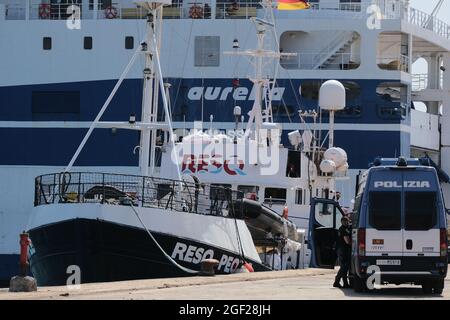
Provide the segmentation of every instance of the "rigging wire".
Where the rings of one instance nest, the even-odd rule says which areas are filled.
[[[139,215],[132,202],[130,200],[130,206],[133,212],[139,221],[146,232],[157,247],[161,252],[168,260],[170,262],[176,267],[185,272],[192,275],[199,275],[200,273],[199,271],[193,270],[183,266],[179,264],[169,255],[168,255],[158,242],[142,220]]]
[[[172,109],[174,109],[177,103],[177,102],[180,92],[183,82],[183,77],[186,65],[188,54],[185,54],[181,71],[181,76],[178,85],[176,93],[174,99]],[[192,40],[191,42],[190,40],[192,36],[194,19],[189,19],[191,20],[189,33],[188,40],[184,42],[188,43],[187,44],[186,52],[189,52]],[[180,33],[176,32],[174,28],[172,26],[172,31],[181,35]]]

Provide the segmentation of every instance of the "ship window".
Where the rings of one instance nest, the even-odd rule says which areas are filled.
[[[401,119],[406,116],[406,106],[404,105],[396,105],[394,106],[378,106],[378,114],[380,118],[387,119]]]
[[[288,153],[287,167],[286,172],[286,177],[293,178],[300,178],[301,176],[301,154],[299,151],[291,150]]]
[[[50,37],[44,37],[43,40],[43,49],[46,50],[51,50],[52,48],[52,38]]]
[[[391,83],[380,83],[377,88],[376,91],[378,98],[384,101],[389,102],[402,103],[407,104],[409,99],[408,98],[408,86],[397,82],[393,82]]]
[[[249,198],[255,200],[259,199],[258,198],[259,187],[258,186],[240,185],[237,188],[238,191],[242,193],[244,197]]]
[[[218,67],[220,64],[220,36],[196,36],[195,39],[194,48],[195,52],[194,57],[194,67]]]
[[[359,106],[347,106],[342,110],[336,111],[335,114],[336,118],[353,118],[360,117],[362,112],[362,108]],[[327,110],[322,110],[322,116],[325,118],[329,117],[329,111]]]
[[[90,37],[84,37],[84,49],[87,50],[91,50],[93,47],[93,38],[89,36]]]
[[[319,100],[319,93],[322,82],[320,81],[307,81],[301,84],[301,96],[306,99],[313,100]],[[357,99],[361,96],[361,88],[359,84],[355,82],[349,81],[343,81],[342,83],[345,88],[346,92],[346,101],[349,102],[353,101]]]
[[[322,83],[323,82],[317,81],[307,81],[309,82],[302,83],[301,86],[301,94],[302,98],[310,100],[318,100],[319,96],[319,90]]]
[[[266,188],[265,190],[264,197],[264,201],[265,203],[276,204],[285,204],[286,202],[286,189],[280,188]]]
[[[130,36],[126,36],[128,37],[125,37],[125,49],[130,50],[130,49],[134,49],[134,37]]]
[[[306,190],[302,189],[298,189],[296,190],[295,199],[295,204],[300,205],[306,204]]]
[[[80,91],[58,91],[54,92],[46,91],[34,91],[32,94],[32,116],[33,120],[50,121],[63,121],[78,120],[80,112]]]
[[[210,199],[213,200],[228,200],[229,193],[225,190],[230,189],[231,189],[232,185],[230,184],[211,184],[210,189]]]

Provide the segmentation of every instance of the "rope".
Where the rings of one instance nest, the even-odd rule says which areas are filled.
[[[134,207],[134,205],[130,201],[130,206],[142,226],[150,237],[154,243],[168,260],[176,267],[185,272],[192,275],[197,275],[201,273],[199,272],[182,266],[175,261],[171,256],[167,254],[157,241],[141,219],[137,211]]]
[[[234,208],[234,204],[231,200],[230,206],[231,205],[232,212],[234,220],[237,235],[238,245],[238,249],[239,249],[242,261],[245,263],[246,261],[245,262],[244,252],[241,239],[237,222],[237,219]],[[230,193],[230,195],[232,199],[232,195]]]

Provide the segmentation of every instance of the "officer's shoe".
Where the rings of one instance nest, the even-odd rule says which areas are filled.
[[[348,283],[344,283],[343,288],[347,289],[351,288],[350,284]]]
[[[334,282],[333,287],[336,288],[343,288],[342,285],[338,282]]]

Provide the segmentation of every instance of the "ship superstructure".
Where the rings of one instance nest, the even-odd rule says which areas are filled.
[[[287,132],[303,130],[312,124],[302,123],[297,111],[317,109],[319,86],[327,79],[341,80],[347,90],[347,108],[336,115],[336,139],[348,154],[351,178],[367,166],[374,157],[419,156],[426,152],[445,170],[450,171],[450,129],[446,112],[450,104],[450,73],[450,46],[450,27],[441,21],[409,6],[409,1],[354,1],[323,0],[311,1],[312,9],[298,12],[275,12],[276,26],[280,51],[296,53],[295,57],[281,57],[272,98],[273,121],[283,125],[282,143],[288,145]],[[0,0],[0,104],[0,137],[3,147],[0,162],[0,269],[6,273],[0,278],[7,278],[17,267],[17,236],[26,226],[34,198],[33,179],[37,175],[63,170],[135,50],[143,40],[145,32],[145,13],[131,1],[64,1]],[[162,46],[162,68],[168,88],[173,120],[179,137],[199,123],[204,128],[210,128],[212,122],[215,129],[232,130],[236,127],[233,106],[241,106],[243,116],[251,109],[255,95],[248,77],[248,63],[245,59],[222,55],[223,51],[231,51],[236,39],[242,48],[256,48],[253,25],[249,18],[262,14],[256,1],[182,1],[164,9],[163,37],[168,40]],[[111,171],[135,174],[139,156],[131,152],[140,142],[139,134],[118,129],[103,129],[95,132],[74,166],[83,171]],[[133,68],[104,117],[105,122],[134,117],[140,120],[143,60],[140,65]],[[412,64],[419,58],[428,60],[428,75],[412,75]],[[336,187],[346,197],[340,200],[349,206],[353,189],[351,184]],[[321,190],[307,191],[295,201],[302,202],[310,196],[322,196]],[[413,101],[427,102],[427,113],[413,109]],[[278,195],[284,193],[268,183],[266,188]],[[328,115],[322,112],[321,116],[325,121]],[[128,148],[130,152],[114,153]]]

